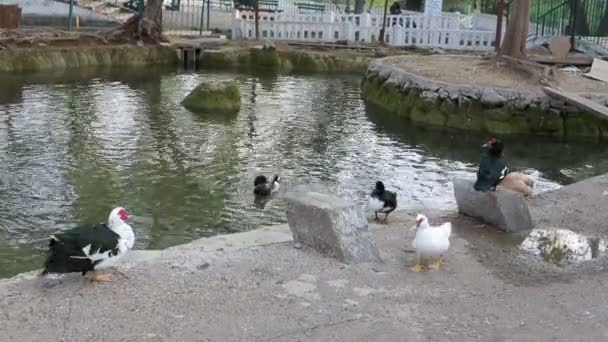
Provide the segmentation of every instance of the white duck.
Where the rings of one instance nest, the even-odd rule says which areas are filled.
[[[417,229],[415,238],[412,243],[412,247],[415,248],[417,264],[410,269],[415,272],[420,272],[424,271],[423,262],[424,258],[431,259],[437,259],[428,266],[435,270],[439,270],[441,263],[441,256],[449,249],[449,238],[451,234],[451,222],[446,222],[439,226],[435,227],[429,225],[427,217],[422,214],[418,214],[416,218],[416,227]]]

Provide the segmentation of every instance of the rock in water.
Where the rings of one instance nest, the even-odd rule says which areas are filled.
[[[574,232],[570,230],[551,227],[535,228],[522,243],[520,246],[521,249],[532,254],[540,256],[546,261],[556,264],[561,264],[567,262],[573,262],[586,261],[605,253],[607,246],[606,240],[588,237]]]
[[[477,218],[485,222],[493,225],[507,232],[515,232],[527,230],[531,230],[534,226],[526,201],[521,193],[519,193],[505,189],[500,189],[496,191],[481,192],[473,189],[474,181],[461,179],[454,180],[454,192],[459,212],[465,215]]]
[[[351,264],[380,261],[380,256],[373,238],[368,230],[367,220],[363,211],[353,203],[333,196],[322,193],[302,190],[293,192],[286,195],[287,204],[287,215],[288,223],[293,235],[294,241],[310,247],[323,254],[331,256],[347,264]]]
[[[239,112],[241,103],[240,96],[240,92],[236,82],[232,81],[227,82],[213,83],[204,82],[200,84],[185,97],[181,104],[188,109],[195,112],[204,112],[232,114]]]

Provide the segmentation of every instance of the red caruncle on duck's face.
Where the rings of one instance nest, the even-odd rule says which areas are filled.
[[[121,209],[118,213],[119,218],[123,221],[127,221],[129,218],[128,213],[125,209]]]

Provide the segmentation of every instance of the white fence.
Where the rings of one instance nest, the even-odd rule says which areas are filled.
[[[305,41],[312,42],[333,42],[339,40],[359,42],[373,42],[378,40],[382,26],[382,16],[369,14],[353,15],[337,14],[333,13],[316,15],[311,14],[305,15],[279,13],[275,14],[260,13],[259,30],[261,37],[279,40]],[[455,13],[444,13],[440,16],[430,17],[421,14],[387,15],[385,40],[389,45],[399,46],[439,47],[449,49],[482,50],[493,49],[495,37],[495,30],[474,30],[461,28],[462,15]],[[235,11],[232,31],[234,39],[255,39],[255,26],[254,13],[248,12]]]

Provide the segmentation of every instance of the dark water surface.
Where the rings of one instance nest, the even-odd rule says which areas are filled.
[[[484,137],[463,133],[445,133],[412,126],[400,119],[367,108],[361,100],[358,77],[278,76],[208,72],[186,73],[148,69],[83,70],[59,75],[0,76],[0,277],[40,267],[46,243],[34,241],[79,223],[104,221],[112,207],[122,205],[132,213],[137,249],[163,248],[202,237],[248,230],[267,225],[286,222],[281,198],[270,200],[262,210],[254,205],[252,187],[254,175],[280,173],[284,190],[298,183],[321,183],[341,196],[364,203],[376,180],[384,180],[388,188],[398,191],[400,206],[446,208],[454,205],[451,182],[454,177],[473,177]],[[507,140],[507,154],[512,167],[527,170],[537,177],[540,190],[552,189],[577,178],[605,172],[608,168],[605,149],[593,145],[556,143],[537,141]],[[242,92],[242,108],[239,114],[229,118],[191,113],[180,106],[181,99],[202,80],[221,80],[236,79]]]

